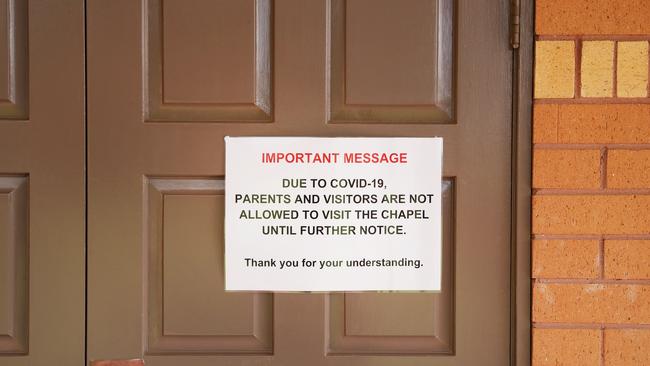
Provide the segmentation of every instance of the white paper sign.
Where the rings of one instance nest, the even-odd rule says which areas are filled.
[[[226,290],[295,291],[377,291],[382,290],[439,291],[441,286],[441,190],[442,138],[321,138],[299,137],[226,137],[225,230]]]

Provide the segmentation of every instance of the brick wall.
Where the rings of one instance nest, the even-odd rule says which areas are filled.
[[[648,93],[650,22],[650,0],[536,0],[535,90],[533,145],[533,366],[560,365],[650,365],[650,99]]]

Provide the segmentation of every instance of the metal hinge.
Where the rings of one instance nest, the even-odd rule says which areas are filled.
[[[520,0],[510,0],[510,43],[512,48],[515,49],[519,48],[520,42]]]

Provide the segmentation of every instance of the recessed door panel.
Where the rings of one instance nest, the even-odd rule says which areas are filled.
[[[28,264],[29,259],[28,244],[29,230],[28,199],[28,176],[0,176],[0,267],[4,269],[0,274],[0,354],[26,354],[28,350],[28,313],[29,301],[28,297],[29,289]]]
[[[28,117],[28,39],[28,8],[25,1],[15,0],[2,0],[0,4],[0,70],[4,70],[0,74],[0,118],[6,119],[23,120]]]
[[[143,75],[146,81],[144,111],[147,121],[221,122],[234,121],[268,122],[272,120],[272,86],[271,53],[272,45],[271,0],[194,0],[190,1],[172,0],[145,0],[144,5],[144,30],[141,35],[144,41]]]
[[[241,353],[268,354],[272,351],[273,299],[272,294],[236,293],[224,293],[224,243],[223,238],[224,184],[222,179],[145,178],[145,212],[147,247],[146,263],[148,279],[147,284],[147,354],[233,354]]]
[[[436,355],[454,354],[454,336],[455,328],[454,303],[455,293],[454,284],[455,262],[454,257],[455,211],[454,180],[447,178],[442,184],[443,252],[442,289],[440,293],[359,293],[331,294],[328,299],[328,354],[352,355],[423,354]]]
[[[454,2],[450,0],[412,0],[405,6],[403,2],[391,0],[332,0],[328,2],[329,20],[328,29],[329,118],[330,122],[367,123],[432,123],[437,124],[454,123],[454,7]]]

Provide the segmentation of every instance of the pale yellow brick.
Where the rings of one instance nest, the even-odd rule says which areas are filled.
[[[582,45],[581,74],[581,96],[586,97],[611,97],[613,92],[613,71],[614,41],[585,41]]]
[[[575,72],[575,53],[573,41],[536,41],[535,69],[535,86],[534,90],[535,98],[574,98]]]
[[[646,97],[648,84],[648,41],[636,41],[632,42],[618,42],[617,67],[617,97]]]

